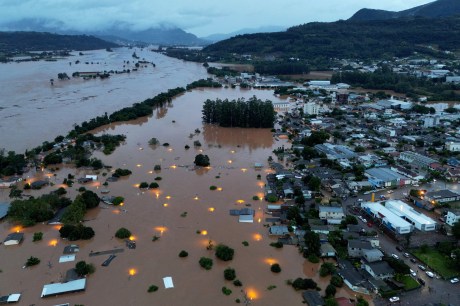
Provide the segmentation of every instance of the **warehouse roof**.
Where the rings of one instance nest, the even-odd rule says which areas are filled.
[[[406,177],[395,172],[388,168],[372,168],[365,171],[368,175],[380,180],[385,181],[391,181],[401,179],[405,179]]]
[[[361,207],[365,208],[369,208],[372,212],[392,224],[393,227],[401,227],[401,228],[405,227],[409,227],[412,225],[406,221],[392,211],[390,210],[386,207],[377,202],[365,202],[361,204]]]
[[[399,200],[388,200],[390,201],[386,201],[386,207],[387,207],[392,211],[400,216],[405,216],[409,219],[420,224],[436,224],[436,222],[432,219],[421,213],[413,209],[412,207],[405,203]]]

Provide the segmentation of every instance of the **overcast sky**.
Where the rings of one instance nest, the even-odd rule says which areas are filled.
[[[265,26],[291,26],[316,21],[334,21],[351,17],[355,12],[362,8],[371,8],[398,11],[434,1],[432,0],[282,0],[233,0],[229,1],[215,0],[99,0],[0,0],[0,23],[13,22],[23,18],[35,18],[56,19],[64,23],[65,27],[69,29],[86,30],[100,30],[121,22],[133,28],[142,29],[162,25],[177,26],[198,36],[204,36],[216,33],[229,33],[244,28],[255,28]]]

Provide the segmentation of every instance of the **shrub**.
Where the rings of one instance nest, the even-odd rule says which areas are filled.
[[[155,179],[153,180],[157,181],[161,181],[162,179],[162,177],[155,177]]]
[[[167,147],[171,144],[167,143],[163,143],[164,148],[165,147]]]
[[[28,190],[31,189],[31,185],[28,183],[27,182],[24,186],[24,190]]]
[[[155,145],[159,144],[159,140],[156,138],[151,138],[149,141],[149,145]]]
[[[82,188],[81,186],[78,190],[78,192],[82,192],[86,191],[86,188],[82,186]]]
[[[153,182],[147,187],[150,189],[154,189],[159,188],[159,184],[155,182]]]
[[[281,272],[281,268],[279,264],[277,263],[273,264],[272,263],[270,270],[275,273],[279,273]]]
[[[255,197],[254,195],[252,199],[255,201],[261,200],[260,199],[256,194]]]
[[[224,261],[228,261],[233,259],[234,254],[234,250],[226,245],[221,244],[216,247],[216,251],[215,253],[216,257]]]
[[[139,188],[141,189],[145,189],[149,187],[149,184],[146,182],[142,182],[139,184]]]
[[[271,291],[272,290],[278,287],[275,285],[271,285],[267,287],[267,290]]]
[[[113,205],[117,206],[124,202],[125,198],[124,200],[124,197],[118,196],[114,198],[112,202]]]
[[[159,289],[158,286],[154,285],[150,285],[148,289],[149,294],[150,293],[155,292]]]
[[[28,267],[32,266],[37,265],[40,263],[40,259],[39,259],[35,257],[31,256],[31,257],[27,259],[25,266]]]
[[[216,190],[217,188],[217,187],[213,185],[208,188],[211,190]]]
[[[120,239],[122,239],[129,238],[131,236],[131,232],[127,229],[123,227],[119,229],[118,229],[115,234],[115,238],[116,237]]]
[[[210,161],[208,156],[207,155],[199,154],[195,156],[194,164],[197,166],[206,167],[210,166]]]
[[[237,279],[238,280],[234,280],[233,282],[233,285],[237,287],[241,287],[242,286],[242,282],[241,281]]]
[[[179,253],[179,257],[184,258],[188,256],[188,252],[187,252],[184,250],[183,250]]]
[[[161,165],[155,165],[154,168],[155,171],[161,171]]]
[[[278,201],[278,200],[277,196],[273,195],[269,195],[267,198],[267,201],[271,203],[274,203]]]
[[[95,269],[93,265],[92,264],[88,264],[84,261],[80,261],[76,263],[75,269],[76,273],[80,276],[83,276],[94,273]]]
[[[231,268],[228,268],[224,270],[224,278],[227,280],[231,281],[235,280],[236,276],[236,274],[235,270]]]
[[[193,145],[196,147],[201,147],[201,145],[200,141],[196,140],[197,141],[194,141]]]
[[[232,290],[226,287],[222,287],[222,290],[223,294],[227,295],[227,296],[231,294],[232,294]]]
[[[270,246],[277,248],[283,248],[283,243],[279,242],[272,242],[271,244],[270,242]]]
[[[41,232],[35,232],[33,235],[33,242],[40,241],[41,241],[43,237],[43,233]]]
[[[311,279],[307,279],[297,278],[291,284],[294,289],[299,290],[316,289],[317,285],[318,284]]]
[[[207,270],[210,270],[212,268],[213,264],[213,260],[211,258],[201,257],[199,261],[200,266]]]
[[[131,171],[127,169],[125,169],[117,168],[112,176],[117,177],[127,176],[133,173],[131,172],[133,171]]]
[[[249,246],[249,243],[247,241],[243,241],[242,244],[245,246]]]
[[[190,147],[189,145],[185,145],[185,147],[183,147],[187,150],[191,148]]]

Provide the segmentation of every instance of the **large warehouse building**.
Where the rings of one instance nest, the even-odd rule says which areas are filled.
[[[425,231],[435,231],[437,223],[432,219],[421,213],[415,210],[407,204],[399,200],[389,200],[385,202],[385,206],[390,210],[402,218],[406,220],[415,226],[418,230]]]
[[[413,230],[413,226],[408,222],[392,211],[378,202],[364,202],[360,205],[366,212],[375,218],[382,220],[382,223],[388,228],[398,234],[405,234],[409,233]]]

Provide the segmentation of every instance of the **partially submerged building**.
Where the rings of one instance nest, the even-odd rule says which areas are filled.
[[[84,277],[83,279],[79,279],[71,281],[64,283],[55,283],[44,285],[41,295],[42,298],[50,296],[54,296],[62,294],[75,292],[84,291],[86,288],[86,280]]]

